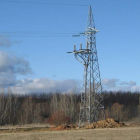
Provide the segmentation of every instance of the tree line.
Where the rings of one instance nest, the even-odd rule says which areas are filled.
[[[58,125],[65,123],[69,124],[76,123],[77,123],[79,119],[80,99],[80,94],[70,94],[54,93],[32,94],[24,95],[8,93],[9,94],[0,93],[0,125],[8,125],[8,124],[12,125],[21,124],[42,123],[48,123]],[[106,118],[110,117],[120,121],[128,121],[134,119],[140,122],[140,93],[136,92],[135,93],[127,92],[105,92],[101,94],[105,95],[104,96],[104,100],[105,112]]]

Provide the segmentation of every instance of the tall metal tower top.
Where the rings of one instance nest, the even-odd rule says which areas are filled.
[[[86,31],[82,33],[79,34],[88,35],[95,34],[100,31],[96,29],[95,26],[95,25],[92,12],[91,6],[90,5],[89,10],[88,17]],[[73,35],[76,36],[80,36],[78,35]]]
[[[91,5],[89,7],[89,11],[87,25],[87,29],[88,27],[95,28],[95,26],[92,12]]]

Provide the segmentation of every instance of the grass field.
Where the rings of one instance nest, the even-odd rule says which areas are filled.
[[[140,140],[140,127],[126,127],[122,128],[111,128],[97,129],[79,130],[68,130],[54,131],[46,130],[28,131],[30,132],[25,131],[21,132],[22,131],[16,132],[11,132],[13,133],[7,132],[0,132],[0,140]]]

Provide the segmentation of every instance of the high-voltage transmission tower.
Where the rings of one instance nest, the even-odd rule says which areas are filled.
[[[96,45],[96,33],[99,32],[95,27],[91,6],[89,8],[89,12],[87,26],[86,31],[83,33],[79,33],[85,35],[86,35],[86,41],[87,39],[86,48],[84,49],[82,48],[82,44],[80,44],[80,49],[78,50],[76,50],[76,46],[74,44],[74,51],[68,53],[73,53],[78,61],[83,64],[84,68],[83,85],[83,90],[81,94],[81,103],[80,108],[79,123],[79,127],[87,125],[97,121],[100,119],[105,119],[104,108],[103,100],[102,89],[100,74],[98,61]]]

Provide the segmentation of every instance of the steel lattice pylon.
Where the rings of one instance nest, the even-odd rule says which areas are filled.
[[[80,108],[79,123],[79,127],[81,126],[85,126],[86,124],[90,124],[99,120],[100,119],[105,119],[104,108],[102,90],[101,81],[99,68],[97,52],[96,45],[96,38],[95,34],[99,31],[95,28],[95,26],[92,13],[91,7],[90,5],[89,11],[87,27],[85,32],[80,34],[86,35],[87,45],[86,44],[86,49],[82,49],[82,44],[80,44],[80,49],[78,50],[76,50],[76,46],[74,44],[74,51],[69,53],[73,53],[78,61],[84,65],[83,87],[83,90],[81,94],[81,103]]]

